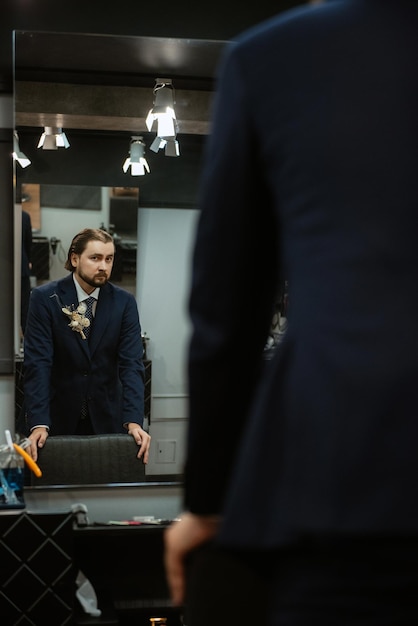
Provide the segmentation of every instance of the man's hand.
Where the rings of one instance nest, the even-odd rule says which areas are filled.
[[[38,458],[38,449],[43,447],[48,437],[48,429],[40,426],[33,429],[30,434],[28,438],[32,444],[26,448],[26,450],[33,460],[36,462]]]
[[[144,465],[148,463],[149,456],[149,452],[151,440],[151,436],[144,430],[143,430],[139,424],[133,422],[126,424],[128,434],[132,436],[139,447],[137,458],[142,458]]]
[[[185,558],[189,552],[203,543],[213,538],[217,531],[219,526],[220,518],[216,516],[201,516],[190,513],[184,513],[179,520],[172,523],[166,530],[164,536],[165,545],[164,560],[167,580],[172,601],[175,606],[181,606],[185,600],[185,575],[184,562]]]

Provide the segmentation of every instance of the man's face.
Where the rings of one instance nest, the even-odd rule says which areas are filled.
[[[101,287],[106,284],[110,277],[113,265],[115,251],[113,242],[105,243],[100,241],[93,240],[88,242],[87,246],[81,255],[72,253],[71,260],[76,278],[81,286],[87,293],[91,293],[96,287]]]

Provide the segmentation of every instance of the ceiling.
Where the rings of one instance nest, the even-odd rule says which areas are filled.
[[[15,35],[15,67],[19,80],[37,80],[51,82],[76,82],[80,84],[101,84],[141,86],[147,86],[150,79],[166,75],[176,79],[182,88],[211,89],[213,85],[213,79],[222,50],[227,42],[210,40],[123,36],[76,33],[59,33],[28,31],[17,31]]]
[[[16,127],[60,126],[66,128],[137,132],[145,131],[145,117],[152,103],[155,78],[171,78],[175,89],[176,112],[179,123],[179,133],[207,134],[216,70],[227,42],[210,40],[120,36],[77,33],[60,33],[25,31],[16,31],[15,36],[15,93]]]

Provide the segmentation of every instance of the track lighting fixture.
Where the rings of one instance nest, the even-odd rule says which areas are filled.
[[[55,150],[62,147],[67,148],[70,146],[69,142],[66,136],[61,127],[53,127],[45,126],[44,131],[41,136],[37,147],[46,150]]]
[[[24,168],[30,165],[31,163],[30,159],[20,150],[19,139],[17,131],[14,131],[14,140],[13,138],[14,147],[13,156],[14,160],[18,162],[22,168]]]
[[[150,147],[150,151],[151,150],[158,153],[159,149],[165,148],[165,156],[179,156],[180,152],[179,151],[179,143],[174,137],[173,139],[169,138],[162,138],[157,136],[152,143]]]
[[[130,167],[132,176],[145,175],[146,172],[150,173],[150,169],[144,156],[145,146],[142,136],[132,136],[130,144],[129,155],[126,159],[123,166],[123,171],[126,173]]]
[[[166,156],[179,156],[179,144],[176,138],[177,132],[177,122],[174,107],[175,100],[174,97],[174,90],[171,79],[163,79],[157,78],[153,91],[154,95],[154,103],[147,116],[146,123],[148,130],[151,131],[155,121],[157,122],[157,126],[156,137],[149,148],[156,153],[164,147]]]

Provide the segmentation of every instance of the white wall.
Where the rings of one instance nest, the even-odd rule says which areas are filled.
[[[187,313],[187,302],[190,277],[191,250],[197,214],[197,210],[179,209],[150,209],[140,208],[138,221],[139,227],[137,273],[137,297],[143,332],[149,336],[147,352],[153,364],[153,394],[157,397],[168,395],[177,397],[186,395],[185,358],[186,340],[189,333],[189,325]]]
[[[109,202],[109,198],[106,188],[103,188],[102,197],[102,206],[101,210],[69,209],[46,207],[41,207],[41,230],[35,234],[50,239],[54,237],[60,240],[55,254],[50,254],[50,280],[56,280],[69,274],[63,267],[67,258],[68,249],[75,234],[85,228],[98,228],[103,224],[108,228]]]
[[[182,471],[184,456],[184,439],[187,422],[187,404],[186,350],[190,331],[187,310],[192,248],[198,211],[190,209],[157,209],[140,207],[138,217],[137,296],[142,328],[149,338],[147,350],[148,358],[152,360],[152,399],[150,432],[152,437],[150,459],[146,474],[174,474]]]

